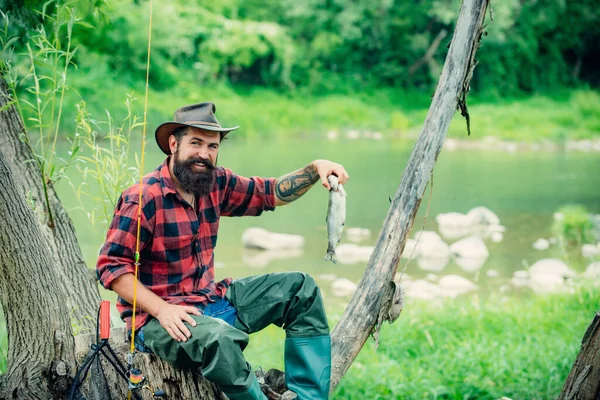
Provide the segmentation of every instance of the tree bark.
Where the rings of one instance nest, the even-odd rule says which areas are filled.
[[[4,389],[0,396],[9,399],[39,399],[62,398],[70,387],[70,376],[74,371],[74,344],[68,312],[64,307],[64,294],[47,248],[42,239],[39,227],[1,152],[0,153],[0,228],[0,288],[2,305],[7,322],[8,342],[8,369],[3,381]]]
[[[195,371],[177,369],[153,354],[143,353],[136,353],[134,366],[142,371],[149,386],[154,390],[162,389],[166,394],[168,399],[187,399],[226,400],[226,398],[214,384],[203,378],[199,372]],[[123,399],[127,398],[127,382],[122,378],[118,376],[114,368],[108,363],[106,359],[102,357],[102,367],[107,380],[116,384],[109,384],[111,389],[110,393],[113,398]],[[110,345],[122,362],[129,351],[129,344],[126,338],[124,328],[113,328],[111,333]],[[77,359],[81,360],[88,354],[91,345],[95,343],[96,337],[92,334],[80,335],[75,338]],[[140,394],[144,399],[153,399],[149,391],[140,389],[136,393]],[[87,399],[99,398],[91,395],[91,386],[87,386],[83,388]]]
[[[598,312],[587,330],[583,338],[580,352],[565,383],[561,394],[558,400],[596,400],[600,399],[600,312]]]
[[[17,109],[13,106],[7,106],[12,99],[4,78],[0,76],[0,137],[0,150],[4,155],[6,161],[13,170],[16,182],[28,199],[34,211],[37,223],[44,242],[50,252],[52,265],[59,277],[57,284],[61,285],[65,294],[66,306],[77,327],[90,331],[94,326],[95,315],[99,306],[100,297],[97,285],[85,263],[75,233],[74,226],[50,182],[47,186],[47,202],[41,172],[34,160],[34,155],[28,145],[19,138],[26,131]],[[53,218],[53,226],[49,225],[48,202]]]
[[[487,0],[464,0],[462,6],[452,41],[435,94],[423,127],[388,213],[368,266],[360,283],[344,314],[332,333],[332,373],[331,388],[335,388],[350,366],[372,331],[380,315],[388,314],[388,310],[382,309],[382,299],[395,274],[400,257],[413,224],[418,208],[444,141],[452,117],[459,103],[459,98],[466,93],[475,63],[474,58],[482,32],[482,25],[486,11]]]

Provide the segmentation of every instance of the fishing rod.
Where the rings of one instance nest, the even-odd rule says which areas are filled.
[[[139,251],[140,247],[141,216],[143,191],[143,177],[145,154],[145,148],[147,125],[147,116],[148,102],[150,65],[152,30],[153,1],[150,0],[149,9],[148,43],[147,58],[146,79],[142,136],[141,151],[141,157],[139,169],[140,174],[139,179],[139,196],[137,218],[136,247],[135,252],[135,277],[133,283],[133,296],[130,345],[130,351],[127,358],[129,369],[128,400],[131,400],[132,393],[136,390],[144,379],[141,371],[133,366],[135,350],[136,317],[137,299],[137,291],[138,275],[140,263],[140,255]]]
[[[140,240],[143,187],[143,178],[147,124],[147,118],[149,83],[152,28],[153,1],[150,0],[148,36],[148,43],[146,77],[142,138],[141,159],[139,169],[140,174],[139,183],[139,196],[137,216],[137,226],[135,256],[134,262],[135,268],[135,277],[133,285],[133,301],[132,326],[130,340],[130,348],[127,358],[127,369],[121,362],[109,344],[110,332],[110,302],[105,300],[101,301],[98,314],[96,330],[97,334],[96,343],[91,346],[91,350],[82,363],[75,377],[69,400],[75,400],[81,386],[87,375],[92,364],[97,361],[101,370],[100,355],[104,356],[116,371],[118,375],[126,380],[128,384],[128,392],[127,399],[142,400],[138,392],[142,388],[149,389],[155,399],[166,399],[165,391],[159,390],[153,390],[149,385],[141,370],[134,367],[135,343],[137,296],[137,285],[140,262]]]

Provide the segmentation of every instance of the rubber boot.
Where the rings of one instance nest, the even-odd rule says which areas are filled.
[[[254,375],[253,380],[251,387],[247,390],[241,393],[232,394],[228,393],[225,393],[230,400],[268,400],[261,390],[260,385],[258,381]]]
[[[327,400],[329,397],[331,370],[331,340],[329,335],[324,336],[308,337],[297,337],[287,338],[285,342],[285,378],[288,389],[298,394],[298,400]]]

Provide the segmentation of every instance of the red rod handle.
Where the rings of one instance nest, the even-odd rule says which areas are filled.
[[[102,300],[100,304],[100,339],[104,340],[108,340],[110,337],[110,302],[106,300]]]

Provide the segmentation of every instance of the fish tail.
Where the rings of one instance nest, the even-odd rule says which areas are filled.
[[[327,261],[332,261],[333,263],[337,263],[337,258],[335,253],[333,252],[329,252],[325,255],[324,260]]]
[[[337,257],[335,251],[332,247],[331,245],[328,245],[327,253],[324,258],[325,261],[332,261],[333,263],[337,263]]]

